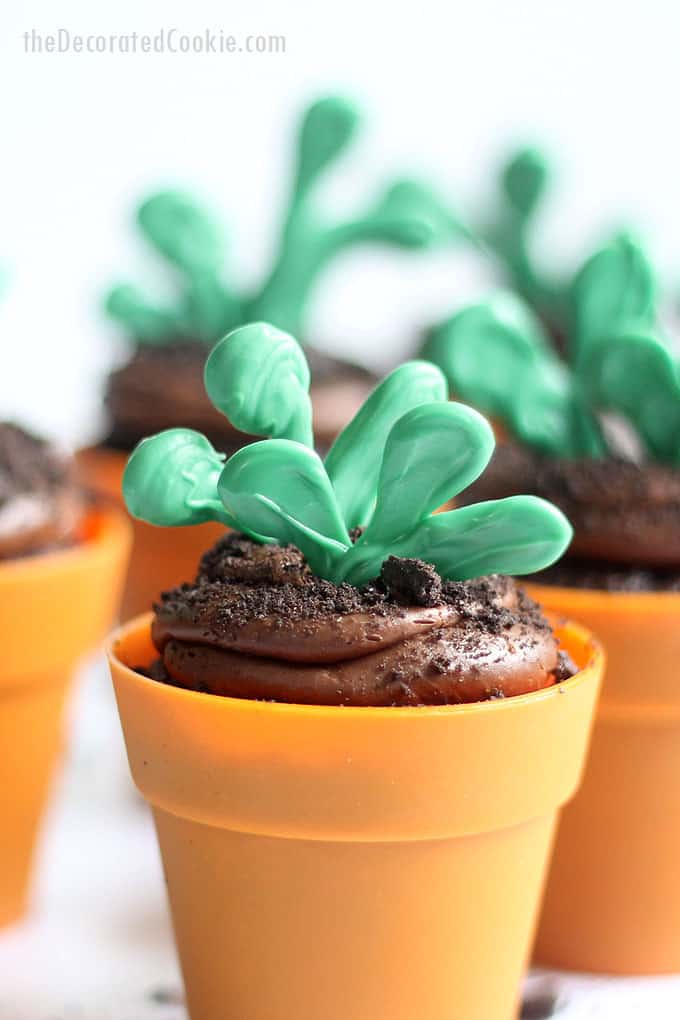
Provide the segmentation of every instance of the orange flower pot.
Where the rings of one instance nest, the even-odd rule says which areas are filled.
[[[27,904],[33,849],[61,742],[62,711],[72,673],[79,659],[102,640],[115,616],[129,545],[129,529],[123,516],[115,511],[93,513],[86,519],[82,542],[73,548],[0,563],[0,640],[4,654],[0,683],[0,926],[22,915]]]
[[[624,974],[680,973],[680,883],[677,879],[680,859],[680,593],[614,593],[528,585],[530,593],[547,608],[581,620],[597,634],[607,653],[607,667],[583,784],[561,819],[539,931],[536,953],[538,962],[571,969]]]
[[[114,637],[110,661],[133,779],[154,810],[191,1020],[378,1020],[454,1020],[508,1020],[516,1014],[519,984],[529,948],[558,808],[572,795],[580,778],[603,658],[585,631],[568,624],[561,636],[582,669],[576,677],[558,687],[504,701],[431,708],[343,708],[287,705],[216,697],[156,683],[129,669],[154,658],[147,615],[128,624]]]
[[[132,551],[121,604],[120,618],[124,621],[149,610],[161,592],[194,577],[201,557],[225,531],[225,527],[217,523],[208,523],[192,527],[159,528],[130,517],[133,532]],[[89,448],[78,453],[77,460],[80,480],[88,490],[105,501],[125,510],[121,490],[122,476],[129,455],[101,448]]]

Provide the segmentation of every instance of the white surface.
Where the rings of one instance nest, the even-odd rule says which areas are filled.
[[[149,815],[129,784],[115,707],[102,663],[90,669],[76,704],[76,727],[71,754],[56,796],[43,848],[41,872],[34,914],[19,926],[0,934],[0,1020],[187,1020],[180,1000],[180,983],[170,935],[159,859]],[[677,1020],[680,1015],[680,978],[612,980],[553,975],[531,978],[529,988],[555,985],[563,1004],[555,1020]]]
[[[381,178],[402,170],[427,171],[461,207],[487,200],[497,159],[512,142],[529,137],[545,141],[564,173],[546,218],[543,246],[553,259],[569,261],[609,225],[625,217],[647,226],[672,284],[680,277],[677,120],[679,7],[669,0],[623,3],[619,0],[468,0],[458,3],[422,0],[415,6],[384,0],[320,3],[316,0],[236,0],[226,6],[218,0],[122,0],[105,5],[76,0],[28,0],[3,6],[0,24],[0,88],[4,97],[0,175],[0,261],[11,266],[12,281],[0,308],[3,363],[0,379],[0,415],[14,412],[77,441],[97,430],[99,383],[121,350],[99,316],[99,295],[112,280],[147,266],[130,225],[133,202],[148,188],[169,183],[195,186],[217,204],[232,228],[235,272],[248,281],[262,272],[287,183],[287,151],[294,112],[319,90],[346,90],[366,103],[367,129],[337,176],[333,193],[341,203],[363,203]],[[482,283],[481,266],[451,254],[431,261],[363,254],[336,268],[315,305],[312,331],[338,350],[357,352],[376,365],[410,348],[416,325],[475,295]],[[26,54],[23,32],[154,33],[163,28],[287,35],[284,55]]]

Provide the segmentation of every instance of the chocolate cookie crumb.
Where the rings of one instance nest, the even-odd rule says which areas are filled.
[[[292,584],[298,586],[311,574],[300,551],[295,546],[261,545],[238,533],[228,533],[205,553],[200,562],[197,580],[239,582],[256,585],[275,585]]]
[[[395,602],[408,606],[434,606],[442,602],[442,581],[434,566],[418,559],[399,558],[391,555],[383,564],[380,577],[389,595]]]

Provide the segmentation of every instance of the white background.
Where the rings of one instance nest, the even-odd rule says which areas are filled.
[[[76,443],[97,434],[100,385],[107,368],[125,351],[99,312],[100,293],[112,281],[150,267],[130,225],[134,202],[146,189],[165,184],[193,185],[221,209],[232,231],[235,271],[246,281],[263,271],[287,180],[286,150],[296,110],[317,92],[344,90],[366,104],[368,121],[359,143],[337,174],[329,199],[345,205],[366,202],[383,177],[406,170],[427,172],[462,209],[485,206],[492,191],[492,171],[509,144],[535,138],[550,148],[562,172],[542,228],[541,247],[551,260],[571,262],[609,225],[629,219],[645,227],[671,290],[680,277],[678,99],[678,18],[673,0],[626,3],[621,0],[473,0],[396,5],[394,1],[204,3],[122,1],[106,5],[62,1],[5,6],[1,32],[2,158],[0,162],[0,258],[11,270],[0,312],[0,417],[17,414]],[[313,335],[337,350],[356,350],[378,367],[411,348],[418,325],[477,293],[488,280],[488,269],[466,253],[451,252],[427,259],[364,254],[351,258],[328,276],[313,309]],[[23,31],[87,33],[155,33],[162,27],[197,33],[207,28],[234,34],[286,34],[288,51],[282,55],[143,55],[25,54]]]

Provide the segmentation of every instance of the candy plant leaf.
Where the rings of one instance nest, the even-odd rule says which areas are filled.
[[[219,495],[229,513],[243,530],[263,536],[280,544],[294,543],[302,550],[315,572],[325,575],[328,562],[343,555],[351,544],[332,487],[321,460],[315,452],[300,444],[286,440],[271,440],[254,443],[236,452],[227,462],[218,481]]]
[[[316,179],[342,152],[351,142],[359,122],[359,113],[353,104],[342,97],[330,96],[321,99],[312,104],[306,112],[301,127],[298,146],[298,160],[295,190],[296,197],[307,191]]]
[[[167,343],[169,338],[177,337],[183,331],[181,322],[178,316],[172,312],[149,304],[139,290],[131,284],[121,284],[110,291],[105,301],[105,309],[109,316],[125,328],[129,335],[141,344],[158,344]]]
[[[513,496],[505,499],[475,504],[429,517],[412,532],[386,550],[376,543],[368,544],[362,551],[362,557],[355,559],[344,578],[357,586],[376,576],[386,555],[419,558],[433,564],[444,579],[465,580],[494,573],[509,574],[528,574],[548,566],[562,555],[571,540],[572,530],[564,515],[550,503],[533,496]]]
[[[578,272],[573,282],[571,292],[575,325],[575,347],[573,355],[578,360],[593,343],[624,332],[650,327],[654,324],[657,286],[654,270],[642,248],[628,234],[621,234],[590,257]]]
[[[557,362],[548,347],[546,336],[526,305],[511,294],[503,292],[486,301],[463,309],[431,331],[423,351],[423,357],[430,359],[441,368],[448,380],[453,393],[490,414],[508,416],[510,405],[517,397],[529,372],[534,371],[539,362]]]
[[[544,154],[536,148],[529,147],[517,152],[502,170],[502,185],[503,191],[514,211],[523,219],[530,217],[545,192],[549,179],[549,168]]]
[[[205,386],[212,403],[240,430],[249,434],[294,440],[313,447],[311,400],[309,396],[310,375],[307,362],[300,346],[293,337],[266,323],[252,323],[232,331],[213,348],[205,367]]]
[[[387,546],[412,530],[422,520],[470,485],[486,468],[494,449],[493,431],[487,421],[473,409],[457,403],[432,403],[418,406],[407,412],[393,426],[387,438],[378,483],[376,507],[365,535],[367,541],[379,541]]]
[[[224,456],[218,453],[204,436],[190,429],[174,428],[141,441],[130,456],[123,477],[122,487],[125,503],[132,516],[159,526],[181,526],[216,520],[233,527],[234,520],[225,509],[218,495],[218,481],[223,468]]]
[[[223,255],[222,231],[214,217],[190,196],[178,191],[166,191],[151,196],[141,206],[138,212],[138,222],[143,232],[156,249],[173,264],[186,272],[198,269],[215,268],[220,265]]]
[[[348,528],[367,524],[373,511],[379,475],[386,441],[393,426],[408,410],[421,404],[447,401],[448,392],[445,378],[437,367],[425,361],[411,361],[399,366],[378,385],[352,420],[336,439],[326,458],[326,469],[332,482],[341,511]]]
[[[649,453],[656,459],[680,465],[680,382],[677,365],[664,343],[652,334],[629,334],[603,340],[591,350],[583,368],[582,377],[589,398],[596,406],[618,412],[626,417],[634,427]]]
[[[350,240],[377,240],[409,248],[424,247],[460,236],[471,237],[470,232],[444,203],[434,190],[417,180],[403,179],[390,185],[373,211],[361,220],[341,226],[331,235],[335,244],[346,243]]]
[[[579,392],[577,384],[570,374],[566,366],[556,360],[549,362],[539,362],[527,376],[520,391],[515,394],[509,409],[508,420],[514,434],[523,442],[548,455],[566,457],[600,457],[606,453],[606,445],[598,422]]]

